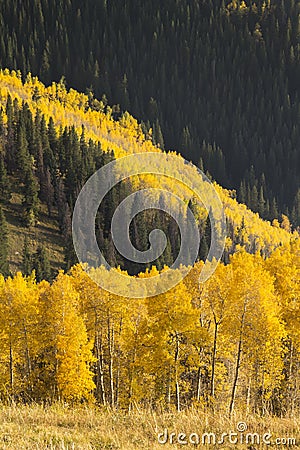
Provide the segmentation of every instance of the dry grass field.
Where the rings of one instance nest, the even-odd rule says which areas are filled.
[[[126,450],[145,449],[153,450],[163,448],[167,449],[190,448],[230,450],[237,449],[244,449],[255,450],[263,448],[280,449],[286,448],[293,449],[300,448],[300,421],[296,418],[284,419],[267,417],[263,418],[253,417],[241,417],[237,416],[231,419],[194,410],[178,413],[157,413],[149,411],[134,411],[130,413],[117,412],[90,407],[68,407],[57,404],[47,407],[42,407],[37,405],[25,406],[0,406],[0,450],[4,449],[23,450],[27,449],[78,450],[122,449]],[[169,430],[168,443],[164,444],[158,442],[158,433],[164,432],[165,428]],[[231,444],[228,436],[224,437],[222,444],[221,434],[231,432]],[[216,443],[214,444],[212,434],[210,437],[204,433],[215,433]],[[247,431],[237,431],[242,429],[247,424]],[[163,443],[165,436],[160,436]],[[259,435],[260,443],[256,443]],[[202,443],[203,433],[205,443]],[[196,443],[198,436],[200,443]],[[179,434],[184,432],[185,436]]]

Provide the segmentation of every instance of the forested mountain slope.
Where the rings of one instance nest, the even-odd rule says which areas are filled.
[[[287,213],[295,225],[300,224],[299,157],[300,127],[299,121],[300,75],[299,41],[300,37],[299,2],[292,0],[182,0],[178,1],[106,0],[69,0],[64,2],[44,0],[2,0],[0,7],[0,66],[37,74],[46,84],[66,76],[67,84],[83,91],[88,87],[90,102],[94,96],[115,105],[114,112],[127,110],[144,122],[143,130],[153,129],[152,141],[181,152],[186,158],[203,165],[221,185],[237,190],[239,200],[267,219],[273,219],[277,213]]]
[[[281,444],[296,445],[297,426],[289,420],[300,415],[300,302],[300,224],[299,151],[300,135],[299,2],[292,0],[121,0],[1,0],[0,5],[0,365],[0,402],[19,411],[18,404],[26,405],[33,432],[24,431],[23,417],[9,428],[3,421],[3,447],[76,448],[81,413],[92,418],[90,405],[113,417],[115,440],[105,433],[95,440],[88,427],[83,448],[129,448],[115,426],[120,411],[131,413],[136,409],[141,417],[152,414],[155,427],[125,430],[139,448],[156,448],[150,433],[156,434],[163,421],[165,433],[174,428],[173,410],[182,411],[180,429],[192,431],[191,415],[205,418],[201,445],[216,444],[214,429],[231,440],[232,432],[222,432],[232,425],[242,445],[268,431],[272,446],[284,423],[292,423],[291,435],[282,435]],[[72,427],[60,418],[47,420],[53,439],[34,413],[33,403],[46,407],[62,401],[72,416]],[[57,423],[67,439],[61,440],[52,425]],[[21,425],[23,445],[14,439]],[[257,429],[259,416],[267,418]],[[91,180],[92,189],[86,190],[86,180]],[[35,428],[43,428],[42,439]],[[98,189],[108,192],[101,198]],[[235,420],[246,416],[246,423]]]
[[[11,244],[8,257],[12,269],[21,268],[24,273],[29,273],[39,260],[44,258],[40,245],[44,242],[51,251],[52,267],[62,267],[61,251],[64,251],[66,268],[77,262],[73,250],[71,234],[71,217],[74,203],[83,184],[92,173],[109,161],[132,152],[161,152],[160,148],[152,144],[151,129],[146,137],[143,133],[142,128],[134,118],[127,113],[122,114],[116,121],[110,107],[72,89],[67,91],[63,82],[46,87],[36,78],[28,75],[24,84],[20,74],[6,70],[0,72],[1,139],[0,183],[3,208],[10,223],[9,231]],[[251,253],[258,251],[268,256],[274,248],[289,241],[292,236],[288,219],[284,217],[271,223],[263,220],[244,205],[236,202],[235,193],[215,185],[225,206],[228,235],[224,257],[225,262],[238,245],[242,245]],[[129,269],[112,249],[108,222],[116,205],[124,195],[119,192],[115,196],[106,199],[106,205],[99,217],[99,241],[104,247],[111,262]],[[205,213],[199,218],[202,235],[202,258],[206,256],[209,243],[209,232]],[[176,245],[169,242],[169,252],[157,262],[158,268],[173,261],[177,250]],[[156,216],[156,225],[160,222],[163,229],[171,224],[165,219]],[[41,269],[38,279],[49,278],[49,270]],[[125,194],[131,192],[133,188],[129,181],[125,187]],[[144,229],[146,241],[139,244],[147,247],[148,237]],[[2,261],[4,274],[9,272],[6,264]],[[24,241],[23,234],[30,236],[31,242]],[[151,185],[153,180],[138,181]]]

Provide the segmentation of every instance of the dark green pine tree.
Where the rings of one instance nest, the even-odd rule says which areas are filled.
[[[22,273],[28,277],[31,273],[33,269],[32,253],[30,249],[29,240],[27,235],[25,235],[22,253]]]
[[[254,185],[251,192],[251,202],[250,206],[251,208],[254,212],[258,212],[258,193],[257,188],[255,183]]]
[[[204,166],[202,157],[201,156],[198,163],[198,167],[203,174],[204,172]]]
[[[50,68],[50,56],[49,41],[47,41],[46,44],[45,48],[42,55],[41,74],[41,75],[47,84],[48,83],[51,81],[49,74]]]
[[[242,180],[240,184],[239,193],[238,191],[238,196],[239,202],[246,204],[247,192],[246,187],[245,180]]]
[[[42,116],[40,123],[40,129],[36,131],[36,135],[37,141],[41,140],[43,152],[43,160],[45,168],[48,166],[52,174],[53,173],[57,167],[57,162],[56,162],[54,150],[51,148],[49,138],[49,131],[47,126],[46,121],[44,116]],[[51,140],[54,136],[52,134],[52,128],[50,129],[51,133]],[[54,149],[56,149],[56,145],[54,143]],[[50,124],[50,119],[49,122]]]
[[[266,206],[266,202],[265,202],[263,186],[261,186],[259,191],[258,204],[258,211],[261,217],[265,218]]]
[[[166,266],[171,267],[173,263],[173,258],[171,245],[169,237],[167,237],[167,244],[165,249],[161,257],[160,258],[159,257],[162,268],[166,265]]]
[[[108,238],[104,239],[103,248],[103,253],[105,257],[106,260],[111,267],[116,267],[117,264],[116,263],[117,261],[115,248],[112,239],[110,235]],[[127,267],[123,267],[126,269],[127,269]]]
[[[209,216],[207,216],[207,218],[204,224],[203,230],[202,230],[200,243],[199,258],[200,260],[205,261],[207,258],[209,250],[211,238],[211,226]]]
[[[17,152],[16,158],[17,166],[17,170],[19,171],[22,181],[26,177],[26,173],[30,171],[32,166],[31,157],[28,150],[28,142],[26,136],[26,132],[25,127],[21,122],[18,127],[17,138],[16,142]]]
[[[52,151],[55,156],[57,153],[57,133],[55,127],[54,121],[52,117],[50,117],[48,124],[48,130],[47,128],[49,144]]]
[[[148,238],[148,234],[149,230],[147,228],[147,216],[149,225],[149,214],[145,211],[143,211],[144,202],[136,196],[132,205],[132,211],[138,211],[138,213],[132,220],[130,236],[133,244],[138,250],[143,251],[147,250],[149,245]]]
[[[128,91],[128,81],[127,76],[128,75],[124,74],[120,83],[119,93],[118,97],[122,108],[124,111],[130,111],[130,103]]]
[[[43,245],[40,245],[37,250],[33,257],[33,268],[35,271],[36,276],[36,280],[39,282],[43,280],[51,281],[51,271],[49,258],[48,253]]]
[[[276,200],[273,196],[273,198],[270,206],[270,219],[272,220],[278,218],[279,216]]]
[[[0,202],[9,202],[11,195],[11,187],[9,179],[7,175],[7,171],[5,166],[5,162],[2,153],[0,156]]]
[[[64,181],[61,176],[56,179],[56,184],[55,195],[58,211],[58,218],[59,226],[61,233],[63,233],[64,221],[64,215],[65,217],[64,210],[65,206],[67,202],[66,197],[65,190]]]
[[[13,132],[13,124],[14,116],[12,99],[10,95],[10,93],[7,98],[6,106],[7,124],[8,132]]]
[[[14,112],[12,100],[10,95],[8,95],[6,106],[7,126],[6,125],[7,130],[5,150],[5,161],[7,169],[10,174],[14,172],[16,168],[16,152],[15,137],[14,116]]]
[[[157,118],[153,125],[153,139],[152,139],[154,144],[159,146],[162,149],[164,149],[165,143],[164,145],[164,140],[162,131],[158,120]]]
[[[0,107],[0,137],[4,135],[5,130],[3,118],[3,109],[4,108]]]
[[[3,276],[7,277],[10,274],[8,258],[8,231],[7,224],[3,210],[1,206],[0,207],[0,272]]]
[[[65,267],[68,271],[72,266],[78,262],[78,260],[74,248],[72,236],[72,218],[71,220],[72,215],[71,210],[67,202],[66,202],[63,209],[63,217],[62,230],[62,234],[64,238],[64,255]]]
[[[244,246],[245,244],[245,232],[246,228],[244,216],[243,215],[241,225],[238,227],[237,232],[236,243],[241,245]]]
[[[192,140],[189,128],[188,126],[185,126],[182,131],[182,133],[180,141],[180,150],[186,153],[189,151],[191,152],[192,150]],[[200,168],[200,166],[199,165],[200,170],[204,170]],[[203,166],[203,161],[202,164]]]
[[[23,205],[25,209],[24,212],[24,220],[27,227],[35,226],[38,218],[39,209],[38,190],[38,184],[31,170],[27,170],[24,175],[23,198]]]
[[[168,227],[167,236],[169,237],[171,246],[172,256],[172,263],[175,261],[180,251],[181,238],[179,228],[176,222],[172,217],[169,222]]]
[[[295,197],[292,212],[292,219],[294,224],[299,227],[300,225],[300,189],[298,189],[298,190]]]
[[[45,199],[47,204],[48,214],[50,218],[52,214],[52,210],[54,203],[54,188],[52,183],[51,176],[49,168],[47,168],[45,172],[45,176],[43,181],[45,189],[46,194],[46,198]]]

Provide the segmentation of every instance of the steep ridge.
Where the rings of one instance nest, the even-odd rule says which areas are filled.
[[[29,74],[23,83],[21,73],[5,69],[0,71],[0,107],[3,112],[4,127],[7,121],[5,112],[8,96],[20,104],[26,102],[34,118],[38,111],[43,115],[47,124],[51,116],[58,134],[62,132],[63,128],[74,126],[78,135],[84,129],[85,139],[100,142],[102,151],[107,152],[112,152],[117,159],[130,153],[149,152],[161,152],[160,147],[154,146],[149,137],[144,135],[141,125],[127,112],[116,119],[111,108],[96,100],[91,103],[88,96],[78,92],[73,89],[67,90],[63,82],[53,83],[47,87],[36,78]],[[292,237],[298,237],[297,231],[291,234],[288,223],[284,219],[281,224],[276,218],[272,224],[268,221],[263,220],[244,205],[237,202],[235,192],[224,189],[215,183],[216,188],[224,205],[227,219],[228,235],[226,243],[225,255],[234,252],[237,245],[242,245],[251,253],[258,251],[268,256],[277,246],[288,243]],[[58,232],[57,219],[54,214],[53,220],[48,221],[48,232],[43,234],[30,231],[31,235],[36,241],[43,240],[52,254],[52,264],[57,268],[62,266],[61,239]],[[10,260],[13,271],[20,267],[21,256],[20,252],[19,235],[28,232],[18,221],[11,206],[6,206],[6,210],[10,224]],[[144,178],[143,183],[152,183],[151,179]],[[42,218],[38,227],[45,228]],[[182,157],[173,152],[176,157]]]

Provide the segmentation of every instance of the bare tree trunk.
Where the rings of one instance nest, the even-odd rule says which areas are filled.
[[[234,380],[232,390],[230,405],[229,410],[229,415],[231,418],[234,408],[234,406],[236,391],[238,380],[240,366],[242,350],[242,345],[244,326],[246,311],[246,306],[247,304],[245,300],[244,305],[244,307],[242,315],[239,338],[238,347],[237,357],[236,361],[235,370]]]
[[[128,396],[129,396],[128,408],[128,412],[130,413],[132,409],[132,404],[133,388],[132,376],[130,376],[129,385],[129,392]]]
[[[115,379],[115,397],[114,404],[117,409],[119,405],[119,384],[120,378],[120,359],[118,356],[117,361],[117,367]]]
[[[292,386],[293,378],[293,357],[294,351],[293,342],[291,341],[290,345],[289,366],[288,385],[288,399],[289,406],[288,404],[289,411],[292,415],[294,411],[295,389],[295,386]]]
[[[264,416],[265,414],[265,403],[264,399],[265,383],[264,371],[263,370],[262,377],[262,381],[261,398],[261,415]]]
[[[291,340],[290,349],[290,353],[289,370],[289,381],[292,377],[293,367],[293,354],[294,346],[293,348],[293,343]]]
[[[11,340],[10,339],[9,356],[9,360],[10,378],[10,384],[11,394],[13,394],[14,386],[14,379],[13,362],[13,352]]]
[[[211,387],[210,394],[213,399],[215,395],[215,370],[216,358],[217,346],[218,326],[218,322],[215,321],[215,325],[214,336],[213,345],[212,362],[212,366],[211,383]]]
[[[96,331],[95,342],[96,355],[97,361],[96,374],[97,380],[96,384],[97,394],[100,390],[100,400],[103,405],[106,406],[106,398],[104,380],[103,358],[102,337],[99,340],[99,333],[100,332]],[[98,396],[99,399],[99,393],[97,396]]]
[[[119,403],[119,389],[120,373],[121,367],[120,369],[121,355],[121,351],[120,344],[118,344],[117,355],[118,355],[117,362],[116,382],[115,383],[115,405],[118,409]],[[120,319],[119,328],[119,337],[121,336],[123,320],[122,316]]]
[[[129,399],[128,410],[130,413],[132,406],[133,388],[134,370],[134,364],[136,360],[136,356],[137,348],[136,350],[137,340],[137,334],[135,334],[135,343],[133,356],[132,361],[132,366],[129,370],[130,375],[129,376]]]
[[[107,325],[107,334],[108,342],[109,364],[109,373],[110,395],[110,402],[112,407],[114,407],[115,400],[114,385],[114,377],[113,379],[114,371],[114,330],[115,329],[111,328],[110,318],[108,314]]]
[[[31,362],[29,349],[28,342],[28,336],[26,326],[24,326],[25,345],[26,362],[27,370],[27,376],[29,377],[31,373]]]
[[[198,369],[197,378],[197,385],[196,398],[198,402],[200,401],[201,387],[201,368],[199,365]]]
[[[180,411],[180,390],[178,376],[178,368],[179,350],[179,337],[177,331],[176,334],[176,346],[174,362],[175,360],[175,375],[176,393],[176,403],[177,411]]]
[[[172,368],[170,364],[169,366],[169,370],[167,386],[167,393],[166,398],[167,396],[167,403],[169,407],[171,403],[171,374]]]
[[[233,411],[237,385],[239,373],[240,364],[241,356],[242,342],[242,338],[240,335],[240,340],[239,340],[237,357],[235,369],[235,372],[233,385],[231,397],[229,412],[230,418],[232,415]]]
[[[250,377],[247,389],[247,396],[246,403],[246,407],[247,415],[250,411],[251,394],[251,379]]]

